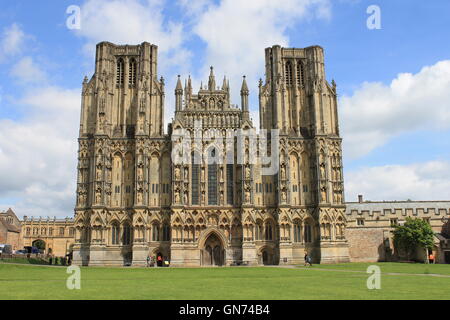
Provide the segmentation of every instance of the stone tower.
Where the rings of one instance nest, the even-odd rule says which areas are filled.
[[[151,207],[161,208],[165,205],[170,206],[170,197],[168,193],[162,194],[155,192],[155,185],[161,186],[170,184],[170,157],[168,153],[164,154],[167,144],[163,134],[164,116],[164,80],[157,77],[157,46],[145,42],[140,45],[116,45],[106,42],[97,44],[96,53],[95,73],[90,80],[85,78],[82,89],[82,101],[79,140],[77,199],[75,211],[76,239],[74,261],[80,261],[84,264],[126,263],[132,259],[144,261],[147,255],[148,247],[144,242],[144,212]],[[160,163],[162,159],[166,159],[165,166]]]
[[[284,211],[289,213],[284,220],[294,224],[294,237],[305,243],[305,251],[309,251],[316,261],[325,262],[348,261],[348,248],[344,233],[345,217],[345,208],[343,195],[342,152],[341,146],[342,140],[339,135],[336,86],[333,80],[330,86],[325,77],[324,50],[318,46],[303,48],[283,48],[277,45],[266,49],[266,84],[260,83],[259,89],[261,129],[278,129],[280,134],[280,168],[277,180],[279,211],[282,216]],[[280,256],[288,256],[292,249],[286,237],[281,236],[280,249]],[[295,212],[308,215],[310,221],[309,225],[295,223]],[[284,221],[279,221],[282,227]]]

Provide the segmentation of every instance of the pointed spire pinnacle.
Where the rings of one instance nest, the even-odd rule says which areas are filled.
[[[248,101],[249,91],[246,80],[246,76],[243,76],[243,80],[241,89],[240,94],[241,92],[241,104],[242,110],[244,113],[245,119],[248,119],[249,104]]]
[[[245,94],[248,95],[249,91],[248,86],[246,80],[246,76],[243,76],[243,80],[241,90],[241,94]]]
[[[177,91],[180,90],[182,91],[183,90],[181,82],[180,75],[178,75],[178,78],[176,88],[175,90]]]
[[[176,101],[175,100],[176,106],[176,111],[180,111],[182,108],[182,98],[183,90],[181,82],[180,75],[178,75],[178,78],[176,87],[175,91]]]
[[[213,68],[211,65],[210,70],[210,74],[208,84],[208,90],[211,91],[215,90],[216,88],[215,76],[214,75]]]
[[[222,90],[226,91],[227,89],[227,83],[226,76],[224,76],[222,87]]]

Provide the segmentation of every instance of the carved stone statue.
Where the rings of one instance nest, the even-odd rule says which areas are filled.
[[[321,199],[324,203],[326,200],[326,190],[327,189],[323,188],[321,190]]]
[[[174,171],[175,179],[176,180],[180,180],[180,169],[179,167],[175,167]]]
[[[96,191],[96,202],[98,205],[101,201],[101,192],[98,188]]]
[[[245,202],[248,203],[250,202],[250,191],[247,189],[245,192]]]
[[[323,162],[320,166],[320,171],[321,179],[325,179],[325,165]]]

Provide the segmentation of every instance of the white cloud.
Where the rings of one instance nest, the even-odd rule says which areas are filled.
[[[180,49],[183,39],[182,24],[171,21],[165,21],[163,13],[163,9],[162,2],[157,0],[148,0],[144,1],[134,0],[88,0],[81,6],[81,12],[82,22],[81,29],[76,32],[87,39],[89,50],[93,50],[96,43],[103,41],[109,41],[120,44],[135,44],[147,41],[158,45],[160,52],[167,53],[172,50],[176,49]]]
[[[0,40],[0,62],[4,61],[7,58],[13,55],[18,54],[22,51],[24,44],[26,36],[18,24],[15,23],[10,26],[5,28],[3,32],[2,36]]]
[[[174,104],[173,92],[176,81],[176,75],[188,71],[190,67],[191,52],[182,46],[187,36],[184,31],[182,23],[178,21],[166,20],[163,10],[166,1],[158,0],[86,0],[81,8],[82,21],[80,30],[74,32],[78,35],[86,39],[85,51],[91,62],[95,54],[95,45],[102,41],[108,41],[118,44],[138,44],[145,41],[158,45],[158,72],[166,78],[166,98],[165,119],[166,125],[174,113]]]
[[[450,198],[450,162],[444,161],[430,161],[428,162],[411,164],[407,165],[389,165],[374,167],[365,167],[346,172],[345,181],[346,201],[356,201],[358,194],[363,194],[367,200],[444,200]]]
[[[193,17],[194,23],[193,31],[207,44],[205,63],[203,67],[203,79],[207,76],[209,66],[214,65],[218,75],[226,74],[231,80],[232,93],[234,97],[233,101],[239,101],[238,98],[242,75],[247,75],[247,80],[252,94],[257,95],[258,76],[264,75],[264,49],[275,44],[289,46],[289,38],[286,33],[287,29],[296,25],[299,21],[314,18],[329,18],[331,14],[331,5],[329,0],[286,0],[281,3],[276,1],[268,0],[222,0],[219,5],[200,6],[205,9]],[[188,7],[190,2],[186,2]]]
[[[18,61],[12,68],[10,72],[10,75],[20,81],[21,84],[28,83],[37,83],[45,81],[47,77],[45,73],[34,61],[32,57],[27,56]]]
[[[343,96],[340,100],[340,117],[342,121],[345,155],[350,158],[361,157],[387,142],[392,138],[403,133],[423,129],[450,129],[450,60],[439,62],[432,66],[425,67],[417,74],[404,73],[400,74],[387,86],[381,83],[364,83],[351,97]]]
[[[27,92],[16,104],[25,109],[26,118],[16,121],[5,119],[0,119],[0,182],[0,192],[3,204],[11,199],[19,199],[14,205],[14,210],[21,215],[43,215],[72,216],[75,198],[77,137],[80,102],[80,90],[68,90],[57,87],[44,87]]]
[[[182,7],[184,10],[184,14],[185,14],[189,17],[195,16],[200,13],[204,11],[207,7],[214,3],[213,2],[212,0],[178,0],[178,5]]]

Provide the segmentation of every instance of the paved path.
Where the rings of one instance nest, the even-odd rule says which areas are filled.
[[[285,266],[270,266],[272,267],[287,268],[291,268],[304,270],[319,271],[328,271],[339,272],[358,273],[362,273],[367,274],[367,272],[366,271],[358,270],[345,270],[341,269],[323,268],[306,267],[300,266],[289,265]],[[405,276],[430,276],[437,277],[450,278],[450,275],[439,274],[411,273],[405,273],[385,272],[381,272],[381,274],[386,275],[391,275],[398,276],[396,275]]]

